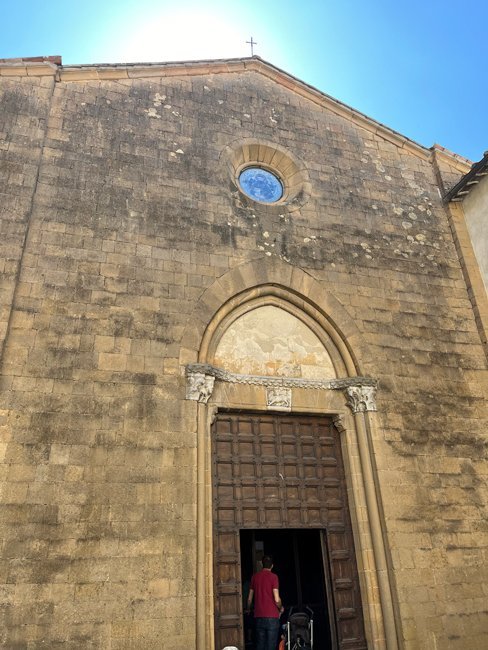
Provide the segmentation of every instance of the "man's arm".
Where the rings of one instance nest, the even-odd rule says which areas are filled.
[[[250,589],[248,594],[247,607],[248,611],[251,608],[252,600],[253,602],[254,590],[252,589]]]
[[[278,588],[273,588],[273,595],[275,603],[279,611],[282,612],[283,608],[282,606],[282,602],[280,597],[279,590]]]

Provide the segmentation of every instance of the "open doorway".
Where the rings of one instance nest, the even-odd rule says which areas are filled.
[[[295,604],[299,601],[316,604],[316,626],[324,641],[315,644],[315,650],[333,648],[366,649],[359,582],[339,434],[329,416],[236,412],[218,412],[212,427],[213,483],[214,616],[215,645],[218,649],[228,646],[244,647],[242,588],[256,566],[257,542],[262,545],[262,552],[273,554],[285,605]]]
[[[285,622],[290,607],[308,606],[313,610],[314,632],[314,647],[323,650],[332,650],[335,636],[329,616],[329,606],[327,594],[325,549],[321,529],[255,529],[240,531],[240,545],[243,610],[247,599],[251,575],[262,568],[261,560],[264,555],[271,555],[274,563],[273,572],[278,575],[280,583],[280,594],[286,610],[281,622]],[[254,650],[252,617],[244,615],[243,625],[246,650]]]

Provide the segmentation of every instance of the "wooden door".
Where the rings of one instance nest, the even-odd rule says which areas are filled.
[[[323,416],[309,416],[241,412],[217,414],[212,430],[213,480],[215,611],[216,650],[231,644],[243,648],[239,530],[266,528],[319,528],[325,530],[326,560],[331,583],[327,586],[332,599],[331,612],[335,628],[332,635],[340,649],[365,650],[366,646],[358,580],[339,436],[330,418]]]

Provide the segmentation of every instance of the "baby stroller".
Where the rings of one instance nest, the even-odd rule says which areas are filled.
[[[291,607],[289,611],[288,618],[285,628],[285,646],[286,650],[313,650],[313,612],[308,606],[302,607]]]

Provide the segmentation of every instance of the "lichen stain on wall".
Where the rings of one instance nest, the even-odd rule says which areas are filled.
[[[264,306],[255,309],[236,319],[223,335],[218,345],[214,360],[215,365],[235,373],[243,374],[296,377],[309,379],[330,378],[337,377],[329,354],[315,333],[299,319],[282,309],[272,306]]]

